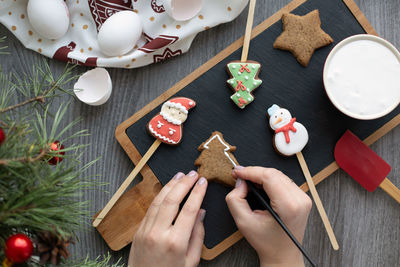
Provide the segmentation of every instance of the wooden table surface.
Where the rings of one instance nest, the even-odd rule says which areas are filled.
[[[247,9],[237,19],[232,22],[211,29],[198,35],[195,39],[188,53],[163,63],[132,70],[109,69],[113,84],[113,94],[107,103],[99,107],[88,106],[78,101],[73,102],[67,115],[68,122],[79,115],[84,121],[75,129],[89,129],[91,136],[80,141],[93,144],[85,151],[84,160],[89,161],[101,156],[100,160],[89,170],[88,174],[99,174],[102,179],[109,183],[101,190],[86,192],[84,199],[91,201],[91,208],[93,212],[101,209],[134,167],[114,137],[115,127],[174,84],[201,65],[239,37],[244,34]],[[400,206],[380,189],[373,193],[368,193],[342,171],[338,171],[317,186],[320,195],[341,247],[339,251],[333,252],[319,216],[314,206],[310,216],[304,242],[304,246],[321,266],[400,266]],[[354,0],[380,35],[400,49],[400,0]],[[0,61],[4,71],[20,72],[29,70],[33,63],[42,60],[42,56],[24,48],[14,36],[0,25],[0,36],[6,35],[10,54],[0,56]],[[392,182],[400,187],[400,127],[397,127],[371,147],[393,167],[389,177]],[[242,240],[212,261],[202,261],[200,266],[257,266],[258,260],[256,253],[245,240]],[[88,218],[87,225],[83,225],[79,237],[80,241],[70,248],[74,257],[82,258],[88,255],[92,258],[110,251],[96,230],[90,227]],[[253,23],[258,24],[287,4],[290,0],[270,1],[258,0]],[[129,247],[119,252],[111,252],[114,261],[121,257],[123,262],[127,262]],[[66,64],[50,60],[50,66],[58,74]],[[86,71],[86,67],[78,67],[76,73]]]

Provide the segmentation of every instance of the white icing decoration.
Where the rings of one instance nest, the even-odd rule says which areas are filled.
[[[235,95],[238,97],[240,97],[240,94],[238,93]]]
[[[168,101],[163,104],[164,105],[168,107],[172,107],[178,109],[182,112],[186,114],[188,114],[188,112],[185,106],[181,105],[183,104]]]
[[[169,114],[165,114],[165,113],[161,111],[160,114],[164,119],[173,124],[177,125],[181,125],[182,123],[182,122],[176,119],[171,117]]]
[[[191,106],[194,104],[191,100],[189,103],[190,107]]]
[[[248,100],[250,101],[251,99],[249,96]]]
[[[157,128],[160,129],[164,124],[159,121],[157,121]]]
[[[248,80],[250,78],[247,76],[245,76],[245,79]]]
[[[169,143],[173,144],[177,144],[178,143],[166,137],[161,135],[154,130],[150,124],[149,123],[148,127],[151,133],[155,135],[157,137]]]
[[[229,83],[232,84],[235,82],[232,80],[230,80]]]
[[[246,91],[249,92],[251,91],[247,88]]]
[[[219,142],[225,146],[224,152],[225,156],[229,159],[233,166],[237,166],[237,165],[232,159],[229,155],[227,151],[230,149],[228,145],[222,141],[221,137],[217,134],[213,136],[208,142],[203,145],[203,146],[205,149],[209,149],[208,145],[213,139],[217,138],[219,141]]]
[[[241,75],[241,72],[239,70],[238,75]]]
[[[232,64],[232,68],[235,69],[236,67],[236,65],[234,64]]]
[[[308,133],[305,127],[301,123],[296,122],[295,121],[293,125],[297,132],[289,131],[289,137],[290,141],[288,144],[286,141],[285,134],[282,132],[276,133],[274,137],[274,143],[277,150],[282,154],[286,156],[290,156],[295,154],[301,151],[306,145],[308,141]],[[282,108],[278,108],[270,117],[269,122],[270,126],[274,131],[286,125],[291,121],[292,117],[289,111]]]
[[[172,135],[177,131],[171,128],[169,128],[169,135]]]
[[[255,82],[252,83],[255,85],[257,85],[257,83]]]
[[[256,67],[256,65],[253,64],[252,67],[254,70]]]

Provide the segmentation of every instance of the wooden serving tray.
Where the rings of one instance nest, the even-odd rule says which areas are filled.
[[[97,229],[112,250],[119,250],[129,244],[148,207],[161,188],[177,171],[188,171],[195,168],[192,164],[199,154],[196,148],[215,130],[220,130],[230,144],[237,146],[236,157],[242,165],[252,165],[271,166],[282,170],[292,178],[304,191],[308,190],[302,172],[295,158],[283,158],[274,151],[272,145],[272,131],[269,130],[265,114],[268,107],[274,103],[290,109],[292,113],[309,131],[310,141],[303,152],[316,185],[339,168],[333,158],[334,145],[346,129],[350,129],[369,145],[377,140],[400,123],[399,107],[383,118],[371,121],[359,121],[347,117],[334,108],[326,96],[323,88],[322,77],[323,65],[328,54],[335,44],[348,36],[361,33],[377,34],[373,28],[352,0],[295,0],[253,29],[249,58],[263,64],[259,77],[264,81],[262,85],[255,93],[255,101],[243,110],[238,109],[230,99],[231,91],[225,84],[228,75],[225,70],[225,64],[240,57],[243,37],[236,41],[117,127],[115,135],[117,139],[135,165],[154,141],[146,132],[145,125],[160,109],[161,104],[174,95],[190,97],[196,100],[197,106],[190,114],[184,125],[183,141],[177,148],[162,144],[141,172],[143,181],[128,191],[122,196]],[[316,51],[307,68],[303,68],[290,53],[273,49],[272,44],[281,31],[281,13],[288,12],[302,15],[319,8],[323,29],[335,39],[334,44]],[[218,184],[210,183],[203,205],[207,212],[205,223],[206,234],[202,257],[209,260],[217,256],[242,238],[233,221],[226,206],[224,199],[230,189]]]

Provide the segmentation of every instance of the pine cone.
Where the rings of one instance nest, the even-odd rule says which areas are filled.
[[[55,265],[59,265],[62,257],[66,260],[70,255],[70,254],[67,248],[71,242],[70,238],[66,239],[58,235],[48,231],[45,231],[38,234],[37,240],[36,242],[37,246],[37,250],[39,254],[40,258],[40,264],[43,265],[50,262],[50,263]]]

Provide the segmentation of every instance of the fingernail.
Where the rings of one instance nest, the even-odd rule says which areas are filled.
[[[178,172],[174,177],[173,179],[178,180],[180,180],[184,175],[184,173],[180,172]]]
[[[194,177],[196,176],[197,172],[193,170],[191,171],[187,174],[187,176]]]
[[[242,179],[238,178],[236,181],[235,188],[236,186],[236,188],[240,186],[242,182]]]
[[[199,217],[201,218],[199,218],[201,222],[203,222],[206,214],[206,210],[202,209],[201,209],[199,213]]]
[[[202,177],[198,180],[197,184],[200,185],[201,185],[205,184],[206,180],[204,177]]]
[[[244,168],[243,166],[238,165],[234,167],[234,170],[240,170]]]

